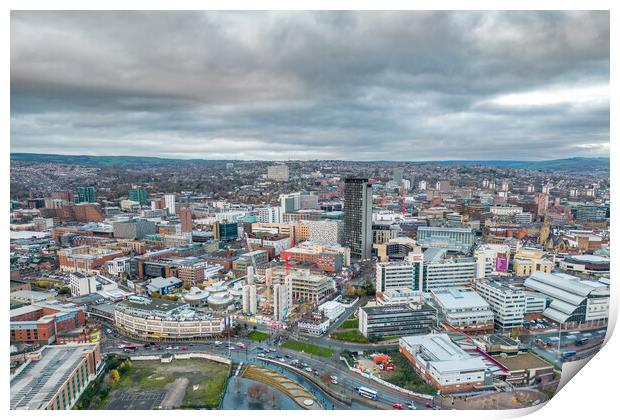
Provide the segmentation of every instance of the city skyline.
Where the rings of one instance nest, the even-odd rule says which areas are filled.
[[[320,159],[421,161],[462,159],[531,160],[609,155],[609,12],[275,12],[228,13],[210,12],[13,12],[11,22],[11,152],[146,156],[171,158],[285,160]]]

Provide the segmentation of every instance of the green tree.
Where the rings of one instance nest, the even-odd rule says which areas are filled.
[[[120,374],[118,370],[116,369],[112,369],[110,372],[110,376],[111,380],[115,383],[118,383],[120,380]]]

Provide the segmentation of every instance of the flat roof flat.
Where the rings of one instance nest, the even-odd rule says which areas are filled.
[[[41,351],[41,360],[31,360],[10,379],[10,410],[21,409],[44,409],[47,404],[72,372],[83,359],[82,351],[89,351],[95,348],[97,344],[46,346]]]

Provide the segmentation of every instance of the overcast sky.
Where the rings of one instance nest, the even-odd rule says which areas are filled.
[[[13,12],[11,16],[11,152],[147,156],[219,159],[340,159],[363,160],[509,159],[539,160],[578,156],[609,156],[609,14],[605,12],[388,12],[278,12],[224,13],[214,12]]]

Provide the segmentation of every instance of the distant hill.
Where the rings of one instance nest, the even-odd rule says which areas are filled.
[[[71,155],[41,154],[30,153],[11,153],[11,160],[54,163],[95,167],[113,167],[118,166],[122,167],[137,166],[166,166],[189,165],[199,165],[203,166],[223,164],[232,161],[220,160],[194,159],[178,159],[149,157],[127,156],[105,156]]]
[[[204,166],[221,165],[227,162],[235,162],[235,160],[182,159],[129,156],[98,156],[76,155],[37,154],[31,153],[11,153],[11,160],[60,163],[96,167],[111,167],[118,166],[122,167],[137,166],[164,166],[195,165]],[[402,162],[406,163],[429,163],[445,165],[476,166],[482,166],[536,170],[569,172],[576,173],[591,172],[610,172],[610,158],[594,158],[574,157],[563,159],[541,161],[467,160],[428,161],[424,162]],[[393,164],[397,162],[391,161],[384,161]]]
[[[448,161],[435,161],[431,163],[454,165],[477,166],[485,166],[505,168],[569,172],[577,173],[590,172],[609,172],[610,168],[610,159],[606,157],[587,158],[583,157],[575,157],[570,158],[542,161],[504,161],[500,160],[478,161],[473,160],[461,161],[456,160]]]

